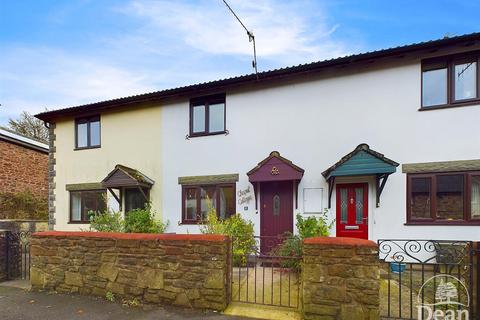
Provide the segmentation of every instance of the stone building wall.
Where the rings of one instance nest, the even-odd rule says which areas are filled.
[[[102,233],[94,232],[45,232],[34,234],[31,241],[31,282],[33,290],[44,290],[88,295],[105,296],[109,291],[117,297],[136,299],[145,303],[169,304],[196,308],[222,310],[227,307],[229,295],[228,267],[230,245],[227,237],[216,235],[137,234]]]
[[[379,287],[380,283],[379,274],[378,248],[376,243],[368,240],[345,238],[320,237],[306,239],[304,243],[303,270],[303,313],[304,319],[341,319],[356,320],[379,319]]]
[[[56,223],[55,216],[55,193],[56,185],[55,181],[56,173],[55,164],[56,166],[56,160],[55,156],[56,152],[56,145],[55,147],[56,136],[55,132],[56,124],[51,122],[49,125],[49,143],[48,166],[47,172],[48,176],[48,201],[49,223],[49,229],[53,230]]]
[[[21,146],[13,143],[0,140],[0,193],[15,193],[28,191],[37,196],[47,199],[48,193],[48,154]]]

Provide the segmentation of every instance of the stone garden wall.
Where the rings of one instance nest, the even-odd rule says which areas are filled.
[[[34,233],[31,242],[31,279],[32,289],[101,296],[105,297],[108,292],[125,299],[136,299],[144,303],[169,304],[196,308],[222,310],[226,308],[229,301],[229,271],[230,247],[228,238],[220,235],[135,234],[87,232],[52,232]]]
[[[379,319],[379,265],[377,244],[371,241],[351,238],[338,238],[322,237],[306,239],[304,243],[303,272],[303,313],[304,319],[341,319],[356,320]]]
[[[37,232],[44,231],[48,231],[48,220],[35,220],[13,219],[0,219],[0,230],[23,231]]]

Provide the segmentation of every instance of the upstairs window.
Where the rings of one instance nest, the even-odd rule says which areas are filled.
[[[407,191],[407,222],[414,224],[480,224],[480,172],[455,172],[451,173],[413,174],[408,174]]]
[[[426,109],[434,107],[444,107],[453,106],[476,103],[480,103],[479,85],[480,73],[478,69],[480,54],[467,57],[464,56],[460,57],[456,56],[444,58],[436,58],[433,60],[427,60],[422,63],[422,109]]]
[[[432,69],[428,69],[423,71],[422,82],[422,106],[425,107],[447,104],[448,98],[447,82],[448,74],[446,67],[432,67]]]
[[[93,117],[77,119],[75,123],[75,130],[76,142],[75,146],[77,150],[78,149],[96,148],[100,147],[100,117],[98,116]]]
[[[192,99],[190,103],[190,136],[199,136],[226,133],[225,119],[226,117],[225,108],[225,95],[214,95],[216,96],[211,96]]]

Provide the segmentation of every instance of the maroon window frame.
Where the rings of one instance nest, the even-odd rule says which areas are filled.
[[[222,183],[222,184],[182,185],[182,224],[201,224],[205,222],[202,220],[201,211],[201,188],[215,188],[215,192],[216,196],[214,200],[216,204],[217,216],[220,220],[219,202],[220,204],[220,195],[219,188],[232,188],[233,194],[233,208],[231,208],[230,212],[226,212],[226,218],[228,218],[236,213],[236,187],[235,183]],[[195,217],[192,219],[186,217],[186,204],[187,190],[191,190],[195,190],[196,202],[196,208]]]
[[[219,95],[214,95],[196,98],[190,100],[190,107],[189,136],[194,137],[211,135],[222,134],[226,133],[226,94],[217,94]],[[209,114],[209,106],[215,104],[224,104],[224,123],[223,130],[210,132],[209,129],[209,121],[210,123]],[[194,108],[199,106],[204,106],[205,110],[205,118],[204,131],[198,132],[193,132],[194,116]]]
[[[480,104],[480,52],[465,53],[443,57],[428,59],[422,61],[420,106],[421,105],[420,111],[432,110],[445,108],[466,106]],[[434,70],[441,69],[446,67],[447,71],[447,101],[445,104],[428,106],[423,106],[423,80],[424,72]],[[468,62],[477,62],[476,74],[477,97],[470,99],[455,100],[455,65],[462,64]]]
[[[103,212],[107,209],[106,196],[106,189],[98,189],[96,190],[82,190],[70,191],[70,206],[69,223],[80,223],[85,224],[90,222],[88,214],[89,211],[99,212]],[[80,209],[81,213],[80,216],[80,220],[73,220],[73,203],[72,198],[73,200],[72,194],[80,194],[81,204]],[[92,208],[87,208],[91,210],[86,210],[85,206],[87,198],[94,196],[90,200],[94,199]]]
[[[480,171],[469,171],[465,172],[441,172],[433,173],[411,174],[407,174],[407,200],[406,204],[407,212],[407,225],[480,225],[480,218],[472,218],[471,211],[471,203],[472,181],[472,176],[480,176]],[[437,180],[438,176],[447,176],[450,175],[463,175],[463,215],[462,219],[450,220],[437,217]],[[411,205],[412,203],[412,180],[416,178],[428,178],[431,180],[430,191],[430,211],[428,216],[423,218],[416,217],[412,215]]]
[[[89,149],[100,148],[101,146],[101,120],[99,115],[95,115],[97,116],[92,116],[88,117],[75,119],[75,150],[80,150]],[[78,139],[79,135],[78,130],[78,126],[81,124],[87,124],[87,146],[79,147],[78,144]],[[94,122],[99,122],[99,144],[97,145],[92,145],[91,138],[91,123]]]

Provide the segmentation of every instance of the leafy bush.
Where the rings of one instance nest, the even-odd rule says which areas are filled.
[[[102,213],[89,212],[90,220],[90,229],[101,232],[114,232],[137,233],[164,233],[169,223],[163,223],[155,219],[150,206],[148,206],[143,209],[135,209],[127,213],[125,219],[122,218],[122,214],[119,212],[112,212],[108,210]]]
[[[284,235],[284,239],[282,243],[271,251],[269,255],[275,256],[279,256],[280,263],[283,268],[291,268],[296,270],[300,270],[302,253],[303,253],[303,240],[298,235],[294,235],[290,232],[286,232]],[[292,259],[284,258],[285,257],[292,257]]]
[[[120,212],[113,212],[107,211],[102,213],[96,214],[90,216],[90,228],[100,232],[124,232],[124,222],[122,216]]]
[[[288,232],[284,234],[285,240],[277,247],[273,249],[270,255],[286,257],[301,257],[303,253],[303,241],[307,238],[321,236],[329,236],[331,228],[332,228],[335,221],[327,222],[328,217],[325,211],[320,217],[311,216],[305,219],[299,214],[296,215],[296,226],[298,231],[298,235],[293,235],[292,233]],[[282,267],[300,270],[301,266],[301,259],[286,259],[281,262]]]
[[[144,209],[135,209],[127,213],[125,218],[124,227],[125,232],[130,233],[164,233],[166,228],[168,224],[165,224],[159,221],[154,218],[154,212],[152,212],[151,208],[148,204]]]
[[[48,204],[47,197],[38,197],[27,191],[26,192],[14,193],[0,193],[0,219],[23,219],[44,220],[48,220]]]
[[[229,236],[232,240],[233,260],[234,265],[245,265],[247,261],[248,256],[256,250],[256,242],[254,236],[254,228],[253,223],[242,218],[240,214],[236,214],[224,220],[218,219],[216,211],[212,206],[210,206],[205,225],[200,228],[201,232],[205,234],[221,234]]]
[[[334,221],[327,223],[328,216],[325,211],[320,217],[311,216],[305,219],[299,214],[296,215],[296,225],[299,235],[301,239],[320,236],[328,236],[332,227],[333,227]]]

